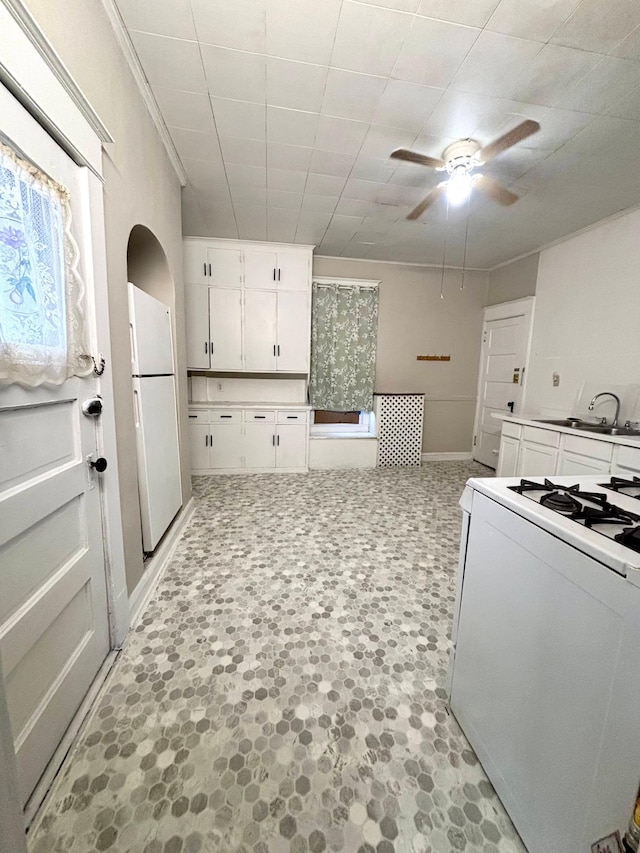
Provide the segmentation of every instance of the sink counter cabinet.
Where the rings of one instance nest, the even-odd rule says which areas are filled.
[[[626,443],[618,437],[577,435],[571,430],[551,426],[543,428],[528,422],[505,421],[502,425],[501,441],[496,475],[500,477],[527,477],[563,475],[613,475],[623,477],[640,476],[640,444],[637,440]]]

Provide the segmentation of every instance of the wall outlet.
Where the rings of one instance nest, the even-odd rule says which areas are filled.
[[[553,373],[552,376],[552,383],[553,387],[558,387],[560,383],[560,375],[557,373]]]
[[[223,384],[222,382],[218,382],[217,385],[217,390],[221,392],[222,390],[223,392]]]

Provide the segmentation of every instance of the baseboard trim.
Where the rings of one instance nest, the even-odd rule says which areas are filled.
[[[471,452],[427,452],[422,454],[422,462],[435,461],[469,461],[473,458]]]
[[[148,603],[154,592],[157,585],[175,552],[176,548],[184,530],[193,515],[195,507],[193,496],[175,520],[166,536],[154,554],[147,563],[144,574],[131,594],[129,601],[130,622],[129,631],[133,628],[144,612]]]

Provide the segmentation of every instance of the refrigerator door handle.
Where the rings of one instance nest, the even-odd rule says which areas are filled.
[[[135,427],[138,428],[140,427],[140,419],[139,396],[138,392],[135,388],[133,392],[134,400],[134,415]]]

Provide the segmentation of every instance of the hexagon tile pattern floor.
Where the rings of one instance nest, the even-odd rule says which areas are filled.
[[[460,530],[459,498],[466,477],[490,472],[473,463],[435,462],[418,469],[312,472],[308,474],[199,477],[194,480],[197,509],[143,618],[133,631],[30,839],[31,853],[199,853],[451,853],[521,853],[525,850],[477,759],[447,708],[445,684]]]

